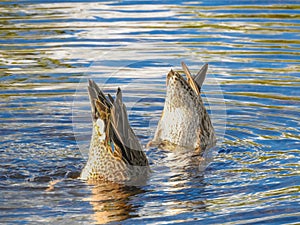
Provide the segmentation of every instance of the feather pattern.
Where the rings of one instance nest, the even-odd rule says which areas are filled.
[[[167,76],[167,89],[165,103],[163,111],[154,136],[153,140],[148,143],[148,146],[157,146],[161,148],[171,150],[180,147],[194,149],[203,152],[205,149],[214,145],[216,141],[212,124],[208,113],[207,112],[200,95],[200,91],[206,75],[208,66],[206,63],[199,71],[196,76],[192,76],[188,68],[184,62],[182,62],[182,67],[187,77],[187,81],[177,72],[170,70]]]
[[[122,100],[122,93],[120,88],[117,89],[116,99],[113,99],[109,94],[107,98],[95,82],[90,79],[88,89],[90,99],[93,123],[93,133],[90,146],[89,158],[81,174],[81,178],[89,180],[106,179],[112,181],[125,183],[138,181],[139,177],[146,178],[149,171],[149,163],[140,143],[129,124],[126,107]]]

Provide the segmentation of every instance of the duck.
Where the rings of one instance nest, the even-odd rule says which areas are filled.
[[[115,99],[110,95],[105,96],[104,92],[99,87],[93,80],[89,80],[88,91],[91,106],[92,124],[93,122],[92,135],[90,143],[88,159],[80,175],[80,179],[94,182],[101,181],[105,181],[128,185],[138,185],[145,182],[150,172],[149,163],[146,155],[138,139],[129,123],[126,107],[122,100],[122,91],[118,87]]]
[[[205,79],[208,68],[208,64],[203,65],[196,75],[192,75],[187,65],[182,61],[181,66],[187,78],[186,79],[178,72],[171,69],[168,73],[166,79],[166,94],[164,107],[153,138],[147,145],[149,147],[156,147],[167,150],[182,149],[191,149],[200,154],[202,154],[205,150],[214,146],[216,142],[215,132],[209,115],[201,97],[201,88]]]

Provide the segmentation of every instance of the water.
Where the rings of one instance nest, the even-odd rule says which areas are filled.
[[[63,1],[38,1],[1,1],[0,6],[0,71],[1,77],[0,180],[1,198],[0,222],[7,224],[89,224],[93,223],[132,224],[171,224],[184,222],[198,224],[300,224],[299,124],[300,106],[300,73],[299,58],[300,5],[298,1],[205,1],[201,3],[193,1]],[[218,146],[210,152],[213,159],[205,170],[185,153],[146,149],[153,172],[147,185],[140,187],[123,187],[113,184],[89,185],[76,179],[85,162],[90,132],[90,112],[86,88],[87,78],[94,78],[108,93],[114,93],[118,85],[124,90],[124,100],[127,106],[131,124],[144,146],[152,137],[163,106],[165,91],[165,76],[170,68],[180,69],[182,59],[190,66],[193,73],[204,63],[209,63],[208,77],[203,86],[203,96],[210,111],[218,139]]]

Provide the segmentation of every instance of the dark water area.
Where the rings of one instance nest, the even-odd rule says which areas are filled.
[[[300,5],[299,1],[125,1],[35,1],[1,1],[0,6],[0,179],[0,222],[6,224],[172,224],[180,223],[205,224],[300,224],[300,138],[299,129],[300,107]],[[144,149],[151,163],[152,174],[147,184],[141,187],[125,187],[115,184],[104,183],[93,185],[76,179],[86,161],[91,131],[90,107],[87,92],[87,80],[92,78],[108,93],[114,94],[117,87],[121,87],[132,127],[144,146],[152,138],[164,104],[166,75],[170,69],[181,70],[180,61],[185,61],[195,74],[205,62],[209,64],[208,74],[203,86],[202,95],[212,119],[218,139],[217,147],[209,151],[210,159],[206,165],[195,163],[187,153],[165,151],[157,149]]]

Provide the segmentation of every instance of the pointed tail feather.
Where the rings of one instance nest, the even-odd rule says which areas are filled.
[[[186,74],[188,83],[189,83],[192,88],[196,93],[198,96],[200,93],[200,88],[198,84],[196,83],[189,70],[187,66],[184,62],[180,63],[182,64],[182,67]]]
[[[202,87],[204,81],[206,77],[206,75],[208,68],[208,64],[206,63],[198,72],[196,75],[195,77],[194,75],[194,79],[200,88],[201,90],[201,85]]]
[[[143,151],[142,147],[139,142],[139,141],[131,127],[129,123],[128,118],[126,107],[122,100],[122,93],[119,87],[117,93],[113,106],[111,113],[111,119],[112,117],[111,123],[115,134],[113,138],[115,142],[119,142],[122,143],[121,148],[122,153],[123,157],[127,160],[129,164],[134,165],[144,166],[149,165],[145,154]],[[119,140],[114,139],[116,138]]]
[[[191,75],[191,74],[187,66],[183,61],[182,63],[182,67],[188,79],[188,82],[198,95],[199,94],[204,81],[206,77],[206,74],[208,69],[208,65],[207,63],[203,66],[202,67],[195,76]]]
[[[106,141],[109,141],[116,145],[122,156],[122,159],[131,165],[138,166],[147,166],[148,162],[147,158],[140,144],[138,139],[129,124],[127,112],[125,104],[122,101],[122,93],[120,88],[118,88],[115,100],[109,94],[107,99],[104,94],[95,82],[89,79],[89,83],[88,90],[91,103],[93,120],[95,121],[100,118],[106,123],[107,133],[106,137],[110,139]]]
[[[112,104],[106,98],[104,94],[99,87],[93,80],[89,80],[88,92],[91,104],[92,117],[93,121],[95,121],[100,117],[100,113],[99,108],[97,109],[96,103],[95,101],[97,100],[103,105],[109,109],[110,109]]]

